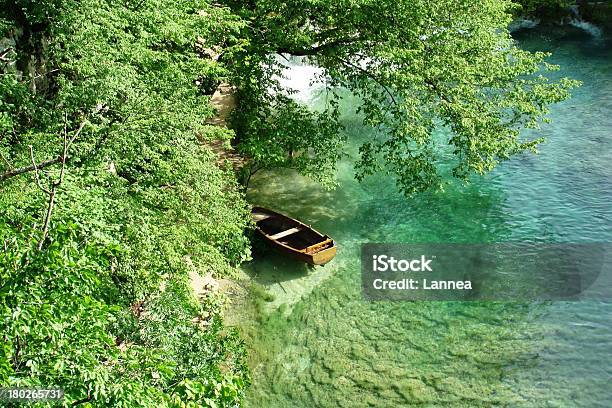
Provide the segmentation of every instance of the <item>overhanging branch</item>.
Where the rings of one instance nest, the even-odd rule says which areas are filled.
[[[307,48],[300,47],[282,46],[277,48],[275,52],[282,54],[288,54],[296,56],[313,56],[343,45],[348,45],[359,41],[362,39],[359,37],[352,38],[345,38],[339,39],[314,46]]]
[[[394,96],[391,91],[379,78],[369,71],[359,66],[339,57],[336,57],[337,60],[345,64],[362,72],[372,80],[382,87],[389,97],[395,106],[399,106]]]

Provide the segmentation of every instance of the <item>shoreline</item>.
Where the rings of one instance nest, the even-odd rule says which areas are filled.
[[[246,275],[240,268],[236,268],[239,274],[234,278],[215,278],[211,272],[201,276],[193,268],[189,275],[190,285],[194,295],[198,300],[209,293],[219,293],[223,295],[227,294],[230,301],[234,298],[244,299],[248,298],[248,289],[240,284]],[[230,116],[237,105],[236,89],[228,83],[220,83],[210,99],[210,104],[215,110],[215,115],[206,121],[208,125],[229,129]],[[230,164],[233,170],[237,174],[247,161],[233,149],[227,140],[219,139],[208,141],[199,139],[201,143],[212,151],[217,157],[216,163],[220,168]]]
[[[236,88],[227,83],[221,83],[217,88],[211,97],[210,102],[211,106],[215,109],[216,114],[205,122],[210,125],[219,127],[230,130],[230,117],[237,105]],[[246,164],[246,159],[234,150],[229,141],[225,140],[217,139],[212,141],[201,141],[204,145],[212,150],[218,156],[217,165],[222,166],[229,162],[234,172],[238,173],[241,168]]]

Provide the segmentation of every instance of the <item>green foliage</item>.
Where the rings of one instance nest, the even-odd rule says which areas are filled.
[[[341,157],[344,137],[339,131],[339,125],[337,121],[337,113],[314,112],[283,94],[270,95],[269,90],[257,91],[246,85],[242,89],[240,93],[241,108],[235,112],[234,119],[239,135],[243,136],[238,148],[241,153],[252,160],[246,170],[252,172],[262,169],[281,168],[292,168],[329,188],[335,185],[334,175],[337,163]]]
[[[220,309],[215,299],[194,300],[186,278],[191,271],[231,276],[235,266],[249,257],[248,240],[244,237],[249,211],[232,173],[215,165],[216,158],[205,143],[231,134],[205,124],[213,113],[206,91],[197,84],[222,81],[228,71],[205,55],[204,48],[223,48],[228,56],[242,46],[237,35],[242,24],[226,10],[203,1],[168,2],[152,0],[131,3],[100,0],[37,2],[2,2],[0,17],[12,49],[4,55],[10,60],[0,68],[0,175],[32,165],[31,151],[36,163],[54,162],[36,171],[29,171],[0,180],[0,328],[4,340],[0,355],[0,385],[56,385],[66,389],[65,405],[132,407],[137,406],[234,406],[239,403],[249,382],[243,345],[235,332],[223,328]],[[66,157],[62,159],[64,143],[74,137]],[[43,226],[49,208],[51,216],[48,233]],[[53,205],[44,189],[56,191]]]
[[[517,9],[517,13],[523,15],[539,16],[543,14],[549,15],[551,11],[556,12],[558,16],[560,10],[567,10],[570,6],[577,2],[570,0],[518,0],[515,2],[521,6]]]
[[[4,245],[4,251],[0,256],[1,273],[0,304],[0,328],[7,346],[0,366],[4,368],[0,378],[4,378],[3,383],[23,386],[36,385],[60,385],[65,388],[69,398],[75,399],[89,387],[96,386],[108,379],[108,371],[103,369],[103,362],[116,358],[117,353],[112,336],[105,328],[114,320],[117,307],[112,305],[111,299],[115,292],[109,282],[108,269],[114,250],[111,246],[97,247],[90,243],[78,243],[75,232],[75,226],[67,223],[56,229],[53,242],[40,252],[24,232],[16,232],[4,223],[0,237]]]
[[[382,171],[395,177],[399,188],[409,194],[442,185],[440,152],[451,149],[455,162],[453,175],[467,181],[472,174],[483,174],[515,154],[534,149],[540,141],[521,139],[520,129],[537,128],[548,111],[547,105],[568,98],[568,90],[578,83],[567,79],[550,83],[541,73],[553,67],[545,63],[546,54],[528,52],[517,48],[507,29],[517,5],[507,0],[490,0],[479,2],[464,0],[423,1],[319,0],[279,2],[272,0],[260,0],[248,2],[226,0],[226,4],[250,23],[242,29],[249,42],[235,66],[236,75],[242,79],[241,85],[254,95],[279,94],[279,83],[274,76],[280,69],[280,62],[270,57],[272,53],[307,57],[324,70],[321,80],[328,90],[346,88],[363,100],[359,110],[366,124],[380,131],[362,146],[357,166],[357,179],[362,179],[373,173]],[[241,134],[246,152],[266,166],[270,163],[283,164],[283,158],[288,157],[294,134],[281,141],[274,129],[304,129],[304,113],[282,115],[284,106],[269,111],[261,107],[266,96],[247,101],[241,120],[250,123]],[[339,149],[342,140],[328,133],[320,136],[315,132],[314,140],[324,140],[329,143],[327,155],[322,155],[323,164]],[[331,124],[324,129],[337,129],[336,103],[321,115]],[[441,143],[434,140],[433,130],[441,126],[451,129],[452,137]],[[281,114],[285,123],[262,128],[260,113],[274,123]],[[333,171],[333,167],[324,165],[321,170]]]
[[[55,231],[54,242],[41,251],[34,246],[27,246],[29,238],[4,226],[2,231],[11,233],[0,237],[5,244],[4,252],[0,256],[2,285],[0,289],[0,328],[5,339],[0,376],[5,384],[28,386],[60,386],[66,390],[66,405],[89,395],[94,403],[104,406],[194,406],[202,400],[210,401],[209,405],[232,406],[240,399],[247,380],[244,347],[236,332],[223,330],[218,301],[211,297],[200,303],[194,300],[185,281],[171,280],[163,291],[134,308],[126,310],[111,304],[116,294],[109,266],[116,256],[114,248],[85,242],[77,234],[75,225],[66,224]]]
[[[217,297],[210,295],[200,303],[194,302],[187,285],[179,280],[169,282],[164,291],[140,306],[143,311],[136,316],[131,313],[126,313],[119,319],[118,332],[128,351],[138,357],[138,345],[143,345],[148,349],[157,351],[158,362],[153,361],[149,368],[145,368],[138,359],[137,364],[125,367],[126,371],[121,373],[121,377],[140,378],[144,382],[153,380],[156,387],[168,390],[162,397],[169,406],[232,406],[241,400],[243,389],[250,379],[244,374],[247,370],[245,361],[244,346],[235,329],[229,330],[224,329],[220,317],[220,303]]]

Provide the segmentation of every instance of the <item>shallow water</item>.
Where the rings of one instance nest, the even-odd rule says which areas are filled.
[[[469,185],[450,183],[443,192],[429,193],[407,199],[396,193],[393,181],[378,176],[357,184],[350,159],[340,164],[338,189],[328,192],[289,171],[259,175],[254,181],[249,198],[252,203],[267,205],[308,222],[336,239],[341,248],[335,261],[314,271],[269,252],[244,268],[276,296],[262,322],[247,328],[252,357],[253,383],[246,405],[254,407],[383,407],[416,405],[435,406],[612,406],[612,303],[598,301],[510,303],[492,302],[365,302],[360,293],[359,244],[367,242],[612,242],[612,54],[608,43],[577,30],[557,33],[534,29],[515,33],[524,48],[554,52],[552,60],[563,67],[556,75],[570,76],[585,82],[569,101],[553,106],[552,123],[541,130],[547,141],[538,154],[517,157]],[[344,117],[350,141],[349,152],[354,154],[359,143],[369,133],[355,116]]]

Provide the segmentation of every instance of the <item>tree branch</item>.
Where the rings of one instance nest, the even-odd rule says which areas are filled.
[[[347,45],[361,40],[361,37],[356,37],[352,38],[345,38],[339,39],[308,48],[295,48],[287,46],[277,48],[276,52],[281,54],[283,53],[290,54],[296,56],[313,56],[326,51],[342,45]]]
[[[6,54],[7,56],[9,52],[13,51],[13,47],[9,47],[7,48],[1,52],[0,53],[0,60],[7,62],[11,61],[10,60],[9,58],[6,58]]]
[[[81,399],[77,400],[75,400],[72,404],[73,407],[91,401],[92,398],[91,393],[91,388],[89,384],[87,387],[87,396]]]
[[[54,204],[57,184],[52,182],[52,186],[51,190],[44,187],[40,181],[39,172],[35,159],[32,144],[29,147],[30,156],[35,175],[36,183],[40,190],[49,196],[49,201],[45,218],[43,230],[43,235],[39,242],[37,246],[38,250],[40,251],[46,239],[48,232],[48,228]],[[63,155],[63,162],[65,162],[65,155]],[[66,146],[66,142],[64,142],[64,146]]]
[[[357,69],[374,81],[380,86],[381,86],[391,99],[394,105],[399,106],[394,96],[387,86],[378,78],[374,74],[367,70],[361,67],[339,57],[334,57],[339,61],[356,69]]]
[[[60,162],[64,165],[68,158],[67,154],[68,150],[72,144],[80,134],[87,122],[83,121],[75,133],[71,138],[67,139],[68,143],[67,150],[66,148],[64,154],[58,156],[52,159],[47,160],[40,163],[36,164],[33,157],[32,146],[30,146],[30,157],[33,164],[28,166],[26,166],[8,171],[4,173],[0,174],[0,182],[4,181],[15,176],[26,173],[32,171],[36,171],[41,170],[52,165]],[[67,129],[64,129],[65,134]]]
[[[38,244],[37,247],[39,251],[42,250],[43,245],[46,240],[48,235],[49,225],[53,210],[55,202],[55,198],[57,185],[54,184],[51,191],[49,193],[49,199],[43,227],[43,235]]]
[[[37,166],[31,165],[11,170],[0,175],[0,182],[18,175],[32,171],[37,169],[40,170],[52,165],[58,163],[62,160],[62,156],[58,156],[58,157],[41,162]]]
[[[264,166],[260,165],[257,164],[259,163],[253,162],[253,164],[249,167],[248,168],[248,175],[244,181],[243,185],[244,187],[244,192],[248,189],[250,181],[253,175],[264,168]],[[246,170],[246,165],[245,168]]]
[[[13,166],[12,165],[9,161],[0,150],[0,158],[2,158],[2,159],[11,170],[12,170]]]
[[[50,222],[54,208],[57,189],[62,183],[64,179],[69,148],[82,131],[87,122],[86,120],[83,120],[72,137],[68,137],[67,124],[67,112],[64,115],[63,142],[63,146],[62,153],[55,162],[61,162],[61,167],[59,176],[56,180],[51,182],[51,189],[47,188],[42,185],[39,174],[40,166],[36,164],[32,145],[29,146],[30,157],[32,162],[32,166],[28,166],[34,171],[35,175],[36,183],[40,190],[49,196],[42,232],[42,236],[37,246],[38,250],[41,250],[47,238],[49,229]],[[20,174],[26,171],[22,171]]]
[[[68,149],[81,132],[87,122],[83,120],[75,133],[71,138],[68,138],[67,125],[67,113],[65,113],[64,118],[63,143],[63,151],[61,157],[61,164],[60,174],[57,180],[52,182],[51,190],[44,190],[49,196],[49,200],[45,217],[43,229],[43,235],[38,245],[38,250],[42,249],[44,243],[47,239],[50,221],[54,207],[57,188],[60,186],[64,179],[65,171]],[[35,168],[36,177],[38,183],[38,170]],[[42,187],[39,182],[39,186],[42,190]],[[30,150],[32,152],[31,147]]]
[[[33,149],[32,145],[29,145],[30,159],[31,157],[32,164],[31,168],[32,167],[35,173],[35,178],[37,185],[41,190],[47,194],[51,194],[50,190],[49,190],[42,186],[39,175],[39,169],[37,166],[34,156]]]

